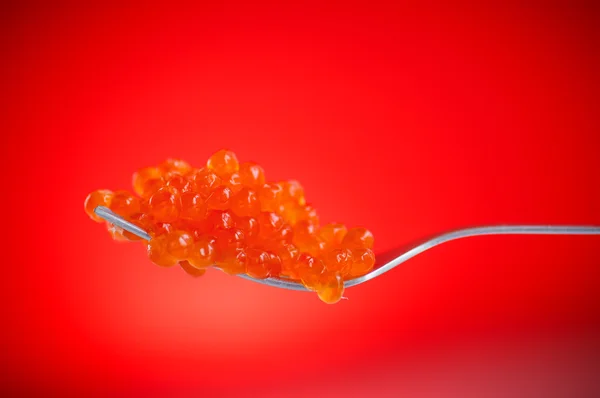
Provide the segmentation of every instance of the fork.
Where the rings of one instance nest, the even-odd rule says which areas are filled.
[[[353,287],[378,277],[414,257],[438,245],[455,240],[470,237],[496,235],[600,235],[600,226],[583,226],[531,225],[499,225],[497,226],[485,226],[455,230],[439,234],[433,237],[402,248],[393,250],[376,255],[377,263],[372,271],[364,275],[344,282],[345,288]],[[148,241],[152,238],[146,231],[103,206],[99,206],[94,209],[95,214],[106,221],[143,239]],[[242,274],[238,276],[244,279],[273,287],[299,291],[310,291],[300,283],[285,278],[273,277],[265,279],[256,279],[246,275]]]

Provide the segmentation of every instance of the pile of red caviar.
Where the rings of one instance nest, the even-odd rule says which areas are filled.
[[[160,266],[169,267],[179,264],[189,275],[202,276],[208,267],[216,266],[228,274],[246,274],[254,278],[284,277],[301,283],[309,289],[317,292],[321,300],[327,303],[336,303],[342,298],[345,280],[367,274],[374,266],[373,235],[364,228],[349,228],[337,223],[320,226],[316,210],[306,202],[302,186],[296,181],[274,183],[266,181],[263,169],[253,162],[239,163],[233,151],[221,150],[211,156],[204,167],[197,169],[184,161],[170,159],[155,167],[144,168],[133,174],[133,188],[137,196],[126,191],[99,190],[89,194],[85,201],[85,210],[94,221],[103,222],[93,211],[98,206],[105,206],[124,218],[144,229],[153,238],[147,243],[148,255],[151,261]],[[143,239],[108,223],[108,231],[115,240],[134,241]]]

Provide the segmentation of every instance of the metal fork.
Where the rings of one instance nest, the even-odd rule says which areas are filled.
[[[519,225],[518,225],[502,225],[498,226],[485,226],[456,230],[440,234],[426,240],[398,249],[376,255],[377,263],[372,271],[362,276],[343,282],[346,288],[358,285],[380,276],[401,264],[427,250],[444,243],[463,238],[490,235],[600,235],[600,226],[594,226]],[[129,232],[145,240],[150,240],[151,236],[141,228],[116,214],[106,207],[100,206],[94,210],[97,215],[108,222]],[[237,275],[241,278],[269,286],[291,290],[302,291],[309,291],[302,284],[288,279],[275,277],[264,279],[256,279],[246,275]]]

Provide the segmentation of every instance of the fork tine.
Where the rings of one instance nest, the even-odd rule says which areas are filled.
[[[143,239],[148,241],[152,238],[148,233],[141,228],[134,224],[124,219],[120,216],[111,211],[109,208],[103,206],[99,206],[94,209],[94,213],[100,217],[108,222],[125,230]]]
[[[126,220],[106,207],[102,206],[99,206],[94,209],[95,214],[106,221],[127,231],[145,240],[149,241],[151,237],[146,231],[134,224]],[[238,276],[244,279],[273,287],[284,288],[284,289],[300,291],[309,291],[302,284],[280,278],[256,279],[244,274],[241,274],[236,276]]]

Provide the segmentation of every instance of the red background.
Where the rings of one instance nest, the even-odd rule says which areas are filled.
[[[96,188],[128,188],[133,170],[175,156],[200,166],[213,151],[226,147],[263,165],[271,179],[299,179],[324,220],[370,227],[376,237],[376,249],[382,251],[447,229],[497,223],[600,224],[600,183],[598,15],[592,7],[574,6],[465,8],[444,6],[404,7],[369,2],[289,7],[216,3],[192,9],[6,6],[2,13],[3,142],[2,146],[4,230],[2,358],[2,390],[13,392],[52,395],[155,395],[312,397],[419,396],[518,395],[597,392],[594,377],[600,369],[597,335],[600,330],[600,242],[598,237],[487,237],[454,242],[426,253],[381,278],[347,291],[348,300],[329,307],[310,294],[272,289],[214,272],[196,281],[179,270],[152,267],[139,244],[117,244],[82,212],[85,195]]]

